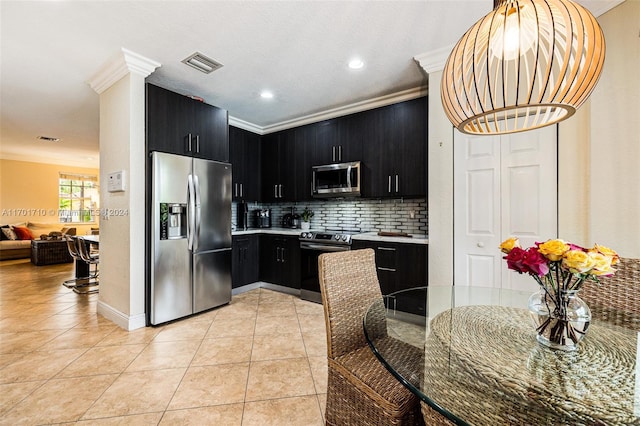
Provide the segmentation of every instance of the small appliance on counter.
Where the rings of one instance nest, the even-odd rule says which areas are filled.
[[[255,209],[254,212],[255,223],[255,227],[260,228],[271,228],[271,209]]]
[[[237,224],[236,228],[239,230],[247,230],[249,226],[248,219],[248,204],[245,202],[239,202],[237,208]]]
[[[296,213],[295,212],[295,207],[291,207],[291,213],[288,213],[283,216],[282,224],[283,228],[292,228],[296,229],[300,227],[301,218],[299,217],[301,216]]]

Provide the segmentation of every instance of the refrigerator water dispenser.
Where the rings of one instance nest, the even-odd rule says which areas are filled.
[[[187,236],[186,204],[174,203],[161,203],[160,208],[160,213],[161,217],[160,224],[161,228],[160,237],[161,240],[186,238]]]

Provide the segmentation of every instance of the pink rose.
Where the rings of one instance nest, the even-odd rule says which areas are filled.
[[[546,257],[541,254],[538,250],[531,246],[525,253],[523,263],[528,268],[530,273],[540,276],[544,276],[549,272],[549,268]]]
[[[526,256],[526,251],[519,247],[513,247],[506,257],[502,258],[506,260],[509,269],[517,271],[518,273],[529,272],[529,270],[524,264],[525,254]]]

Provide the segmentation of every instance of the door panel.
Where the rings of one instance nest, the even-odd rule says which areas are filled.
[[[522,247],[530,247],[536,243],[557,237],[557,126],[549,126],[538,130],[502,136],[502,187],[501,191],[504,196],[502,206],[501,241],[513,235],[518,238]],[[532,278],[525,274],[518,274],[507,269],[506,262],[501,261],[502,287],[535,291],[537,286]]]
[[[200,227],[196,226],[197,234],[194,245],[194,252],[201,252],[231,247],[231,214],[232,176],[230,164],[198,159],[193,159],[194,175],[198,177],[200,192]]]
[[[455,237],[454,281],[456,285],[465,285],[500,286],[495,277],[500,277],[500,266],[495,257],[499,258],[497,248],[500,243],[500,142],[498,137],[478,136],[465,135],[456,131],[454,145],[455,164],[454,169],[454,205]]]
[[[503,240],[511,236],[518,237],[522,246],[527,247],[557,236],[557,126],[550,126],[533,131],[499,136],[470,136],[454,131],[454,220],[455,284],[461,285],[489,286],[535,290],[537,285],[531,277],[508,270],[498,247]]]
[[[199,312],[228,303],[231,299],[232,284],[231,269],[231,257],[232,251],[230,247],[229,249],[199,253],[195,254],[193,258],[193,313]]]
[[[153,176],[151,210],[152,214],[151,223],[151,254],[150,289],[149,293],[150,301],[150,324],[158,324],[188,315],[192,313],[191,290],[191,255],[188,249],[186,238],[160,240],[161,226],[161,220],[160,203],[176,203],[185,204],[187,200],[187,177],[191,169],[191,158],[157,152],[153,152],[152,157],[152,170]]]

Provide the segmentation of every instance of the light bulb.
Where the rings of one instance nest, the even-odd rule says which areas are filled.
[[[493,57],[509,61],[525,55],[531,50],[534,45],[537,38],[537,28],[535,16],[532,12],[531,7],[520,6],[511,4],[505,4],[505,11],[499,14],[504,19],[497,21],[492,30],[489,42],[490,46],[489,49]]]

